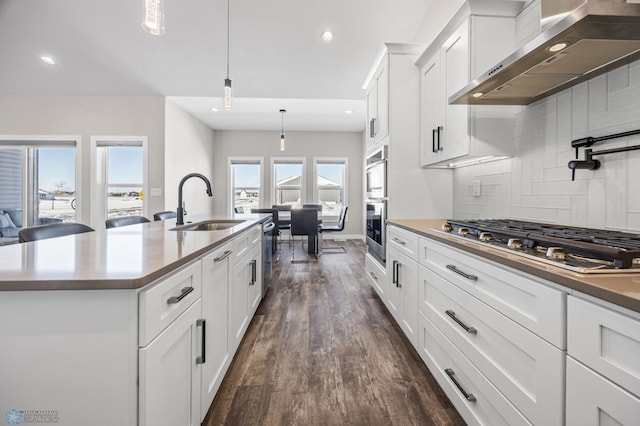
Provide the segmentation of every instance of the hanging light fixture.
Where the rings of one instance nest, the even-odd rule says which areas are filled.
[[[285,143],[284,124],[284,113],[286,113],[286,110],[284,109],[280,109],[280,111],[282,118],[282,123],[280,139],[280,151],[285,151]]]
[[[142,24],[143,29],[150,34],[159,36],[165,34],[165,23],[164,0],[144,0],[144,20]]]
[[[227,75],[224,81],[225,84],[224,89],[224,106],[225,110],[230,111],[231,109],[231,99],[232,95],[231,86],[231,80],[229,77],[229,45],[230,9],[230,4],[229,0],[228,0],[227,19]]]

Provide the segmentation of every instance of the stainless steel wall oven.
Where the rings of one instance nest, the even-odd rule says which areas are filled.
[[[368,247],[368,251],[383,265],[385,264],[386,252],[385,222],[387,217],[387,147],[383,146],[381,149],[368,156],[366,162],[366,196],[365,200],[366,222],[366,243]]]

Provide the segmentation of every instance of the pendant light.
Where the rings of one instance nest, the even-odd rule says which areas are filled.
[[[165,23],[164,0],[144,0],[144,20],[142,24],[142,27],[147,33],[158,36],[165,34]]]
[[[230,30],[229,32],[230,22],[230,1],[228,0],[227,3],[228,8],[227,9],[227,73],[226,77],[224,81],[225,86],[224,87],[224,106],[225,110],[230,111],[231,109],[231,99],[232,95],[231,86],[231,80],[229,77],[229,38]]]
[[[280,139],[280,151],[285,151],[285,143],[284,124],[284,113],[286,113],[286,110],[284,109],[280,109],[280,111],[282,118],[282,123]]]

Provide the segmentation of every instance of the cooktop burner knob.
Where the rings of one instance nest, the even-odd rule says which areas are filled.
[[[450,224],[446,223],[442,225],[442,230],[446,232],[450,232],[454,229],[453,228]]]
[[[519,239],[514,238],[510,238],[507,244],[508,248],[514,249],[518,249],[522,248],[523,244],[521,240]]]
[[[491,240],[492,239],[492,235],[488,232],[480,232],[478,238],[480,241],[487,242]]]
[[[468,235],[470,233],[468,229],[464,228],[459,228],[458,230],[458,234],[464,236]]]
[[[561,260],[565,259],[566,255],[564,252],[562,247],[549,247],[547,250],[546,254],[547,258],[559,260]]]

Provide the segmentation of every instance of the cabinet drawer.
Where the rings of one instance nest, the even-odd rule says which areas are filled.
[[[532,425],[529,421],[523,416],[459,350],[455,348],[445,336],[421,311],[419,317],[419,336],[418,349],[421,356],[431,372],[461,415],[468,424],[497,425]],[[476,399],[472,402],[465,397],[463,390],[469,395],[469,399]],[[462,389],[457,387],[453,380],[454,378]]]
[[[564,396],[563,389],[564,360],[565,356],[563,352],[464,291],[448,282],[427,268],[421,267],[419,300],[420,306],[424,313],[448,338],[510,401],[520,411],[534,424],[555,425],[562,425]]]
[[[387,227],[388,233],[388,237],[387,244],[398,249],[402,253],[408,256],[413,260],[418,261],[419,236],[415,234],[393,226]]]
[[[195,301],[201,297],[201,262],[197,261],[181,269],[172,275],[159,281],[155,285],[151,283],[151,287],[140,292],[139,297],[140,316],[139,331],[139,346],[145,346],[189,307]]]
[[[238,260],[255,244],[259,242],[262,236],[262,226],[255,226],[235,238],[234,239],[234,245],[233,254],[234,262]]]
[[[365,268],[369,281],[376,292],[383,302],[385,300],[388,289],[388,286],[386,273],[386,269],[376,261],[375,261],[371,255],[367,254],[365,258]]]
[[[640,397],[640,316],[631,312],[627,315],[573,296],[568,296],[568,354],[637,396]]]
[[[420,255],[420,263],[424,265],[445,279],[461,288],[529,330],[561,349],[566,349],[566,293],[536,281],[529,276],[457,249],[452,248],[429,239],[422,239]]]
[[[567,360],[567,386],[566,425],[594,426],[617,425],[637,425],[640,418],[640,400],[631,394],[593,371],[569,356]]]

